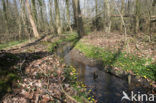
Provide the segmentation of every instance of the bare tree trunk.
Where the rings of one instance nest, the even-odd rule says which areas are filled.
[[[46,30],[44,28],[44,23],[43,10],[43,1],[42,0],[38,0],[39,4],[40,15],[41,19],[39,20],[37,21],[39,21],[39,25],[40,29]]]
[[[72,0],[73,5],[74,15],[75,22],[77,26],[77,30],[80,38],[81,37],[85,34],[84,33],[83,22],[81,13],[79,0]]]
[[[60,13],[58,4],[58,0],[55,0],[55,17],[56,23],[57,33],[60,34],[62,33],[61,22],[60,17]]]
[[[77,28],[77,20],[78,22],[77,18],[76,9],[76,5],[74,0],[72,0],[73,11],[74,17],[74,27]]]
[[[130,0],[128,0],[127,9],[127,14],[130,15],[130,8],[131,4],[130,6]]]
[[[17,4],[17,2],[18,1],[14,0],[14,4],[15,10],[16,15],[19,16]]]
[[[139,23],[140,19],[140,1],[138,0],[136,0],[136,8],[135,21],[135,33],[138,33],[139,31],[139,27],[140,27]]]
[[[31,11],[28,0],[25,1],[25,2],[27,9],[30,22],[33,30],[34,36],[34,37],[39,38],[40,37],[36,27],[35,23],[31,14]]]
[[[69,4],[69,0],[66,0],[66,6],[67,16],[68,28],[69,26],[71,33],[72,31],[72,29],[70,21],[70,17]]]
[[[125,2],[125,0],[121,0],[121,14],[124,15]],[[123,24],[121,20],[120,29],[122,32],[123,30]]]
[[[96,22],[96,31],[98,28],[98,16],[97,18],[98,10],[98,0],[95,0],[95,7],[96,11],[95,9],[96,13],[96,20],[95,18]]]
[[[9,33],[8,22],[7,9],[7,5],[4,0],[2,0],[3,6],[3,10],[5,22],[6,28],[6,33]],[[7,0],[7,2],[8,2],[8,1]]]
[[[37,21],[37,17],[36,4],[35,0],[31,0],[32,13],[32,15],[34,19],[35,23],[39,22]]]
[[[17,2],[18,1],[14,0],[15,11],[16,17],[17,15],[16,22],[18,25],[19,30],[18,34],[18,38],[21,38],[21,21],[18,11]]]
[[[51,30],[50,28],[51,32],[54,32],[55,26],[53,18],[53,13],[54,15],[53,11],[52,7],[53,9],[53,1],[49,0],[49,4],[50,12],[50,26]]]
[[[105,24],[106,28],[105,26],[105,32],[110,33],[111,29],[111,18],[110,5],[110,0],[104,0],[106,8],[106,15],[105,20]]]
[[[18,0],[20,1],[21,8],[20,9],[21,23],[22,23],[21,26],[21,32],[23,28],[23,31],[27,34],[29,34],[28,29],[28,26],[26,22],[28,21],[28,19],[26,15],[25,4],[26,3],[22,0]],[[27,36],[30,37],[29,35]],[[23,25],[23,26],[22,27],[22,25]],[[19,32],[20,34],[20,31]]]

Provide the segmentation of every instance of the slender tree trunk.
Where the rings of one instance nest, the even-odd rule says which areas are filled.
[[[17,2],[18,1],[14,0],[14,4],[15,10],[16,15],[19,16],[17,4]]]
[[[17,5],[17,1],[15,0],[14,1],[15,11],[16,17],[17,15],[16,22],[18,25],[19,32],[18,33],[18,38],[21,38],[21,20],[19,14]]]
[[[40,15],[41,19],[39,20],[37,21],[39,21],[39,25],[41,30],[45,30],[45,26],[44,23],[45,25],[43,14],[43,7],[44,1],[42,0],[38,0],[39,4]]]
[[[69,0],[66,0],[66,6],[67,18],[68,26],[70,29],[71,32],[72,30],[72,29],[70,21],[70,17],[69,4]]]
[[[9,33],[9,28],[8,28],[7,4],[5,3],[5,0],[2,0],[2,3],[3,3],[3,12],[4,14],[3,15],[4,15],[4,19],[5,19],[5,25],[6,25],[6,33]],[[8,2],[7,3],[8,3]]]
[[[55,0],[55,17],[56,23],[57,33],[60,34],[62,33],[61,22],[60,17],[60,13],[58,4],[58,0]]]
[[[129,16],[131,12],[130,8],[131,4],[130,0],[128,0],[127,9],[127,13]]]
[[[77,26],[77,30],[80,38],[81,37],[85,34],[84,33],[83,22],[81,13],[79,0],[72,0],[73,5],[74,15],[75,22]]]
[[[74,28],[77,28],[77,18],[76,9],[76,5],[74,0],[72,0],[73,11],[74,17]]]
[[[37,18],[36,3],[35,1],[37,0],[31,0],[32,13],[32,15],[35,21],[35,23],[38,23]]]
[[[110,6],[110,0],[104,0],[106,9],[106,13],[105,17],[106,15],[105,20],[105,32],[110,33],[111,29],[111,19]]]
[[[52,29],[49,29],[53,32],[54,32],[55,26],[53,18],[53,13],[54,15],[53,11],[52,7],[53,9],[53,1],[49,0],[49,4],[50,12],[50,28]]]
[[[95,10],[96,8],[95,12],[96,10],[96,14],[97,16],[98,12],[98,0],[95,0]],[[96,30],[98,29],[98,17],[96,16]]]
[[[121,14],[124,16],[125,2],[125,0],[121,0]],[[122,20],[120,26],[120,31],[123,31],[123,25]]]
[[[32,16],[31,11],[29,4],[29,1],[27,0],[25,0],[25,2],[27,9],[30,22],[33,30],[34,36],[34,37],[39,38],[40,37],[38,32],[34,21]]]
[[[138,0],[136,0],[136,8],[135,21],[135,33],[138,33],[139,31],[139,30],[140,24],[139,26],[140,18],[140,1]]]
[[[29,34],[28,30],[28,26],[26,22],[28,21],[28,19],[26,15],[25,4],[26,3],[22,0],[18,0],[20,1],[21,8],[20,9],[21,23],[24,23],[22,24],[21,25],[21,31],[23,28],[23,31],[27,34]],[[22,25],[23,25],[23,26],[22,27]],[[29,35],[28,36],[29,38]]]

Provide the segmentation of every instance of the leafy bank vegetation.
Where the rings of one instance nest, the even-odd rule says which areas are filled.
[[[105,50],[102,48],[96,47],[92,45],[88,45],[82,42],[79,42],[76,46],[75,48],[82,52],[86,56],[90,58],[96,59],[100,60],[99,59],[103,61],[104,65],[107,66],[117,67],[121,68],[126,71],[132,71],[137,75],[139,75],[145,78],[149,78],[153,80],[154,82],[156,79],[155,74],[156,70],[155,67],[156,69],[156,64],[152,64],[151,61],[153,61],[149,58],[147,59],[139,57],[136,56],[136,55],[125,53],[127,52],[121,52],[121,53]]]

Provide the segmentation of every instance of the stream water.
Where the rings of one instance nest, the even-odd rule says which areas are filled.
[[[66,63],[66,64],[74,66],[76,68],[79,75],[78,76],[78,80],[83,82],[87,87],[87,89],[92,89],[91,95],[94,95],[96,100],[98,100],[98,103],[121,103],[121,102],[125,103],[129,103],[129,101],[121,101],[121,99],[123,95],[123,91],[125,91],[129,96],[130,94],[130,92],[133,91],[137,93],[138,91],[142,93],[146,93],[148,91],[144,88],[143,88],[136,84],[128,85],[128,82],[115,76],[105,72],[101,70],[102,67],[92,64],[92,62],[86,58],[85,58],[79,53],[77,51],[71,50],[71,43],[66,43],[68,44],[62,47],[57,50],[57,54],[63,57]]]

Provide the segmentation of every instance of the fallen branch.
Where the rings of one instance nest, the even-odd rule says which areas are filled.
[[[65,91],[62,86],[63,85],[60,85],[61,89],[61,90],[68,98],[76,103],[81,103],[79,102],[72,97],[66,92]]]

